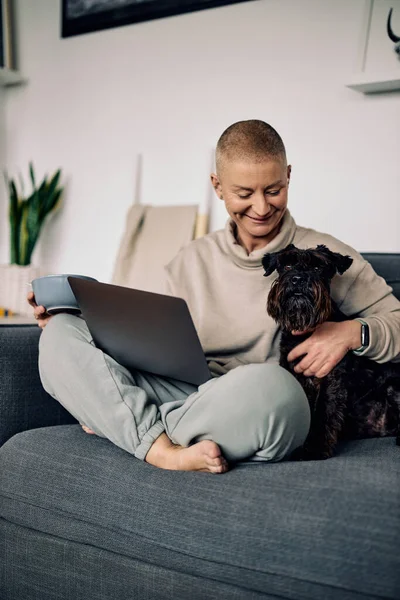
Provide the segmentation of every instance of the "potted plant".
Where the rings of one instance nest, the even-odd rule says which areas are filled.
[[[60,201],[63,189],[59,184],[61,170],[57,170],[49,179],[46,175],[38,186],[33,166],[30,162],[29,170],[32,187],[32,192],[28,197],[24,197],[23,182],[19,193],[15,179],[9,179],[5,174],[6,184],[8,189],[9,199],[10,249],[10,265],[3,265],[1,276],[2,283],[1,288],[0,305],[18,314],[25,315],[30,314],[29,307],[26,301],[26,297],[28,289],[27,284],[35,278],[44,274],[41,268],[31,264],[32,255],[47,216],[57,207]]]

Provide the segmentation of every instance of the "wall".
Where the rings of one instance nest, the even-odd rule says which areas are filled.
[[[64,39],[60,39],[60,3],[53,0],[16,0],[20,65],[29,82],[26,86],[7,91],[7,166],[27,174],[28,161],[33,158],[39,175],[62,166],[67,190],[63,208],[46,228],[33,259],[53,271],[89,273],[105,281],[109,279],[124,224],[125,214],[134,196],[136,156],[143,155],[142,201],[157,204],[201,203],[211,194],[208,179],[213,146],[226,126],[240,119],[259,118],[269,121],[282,133],[293,168],[290,207],[298,223],[327,231],[363,251],[400,251],[399,218],[400,97],[398,93],[367,97],[344,87],[357,67],[365,0],[260,0]],[[212,207],[212,229],[223,227],[226,217],[223,204],[214,197]],[[7,244],[0,243],[0,263],[8,258]]]

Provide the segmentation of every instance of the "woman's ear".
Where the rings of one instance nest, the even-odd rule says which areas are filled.
[[[211,182],[216,194],[221,200],[223,199],[221,185],[218,177],[217,174],[213,173],[212,173],[210,177],[211,178]]]
[[[287,181],[289,185],[291,175],[292,167],[291,165],[288,165],[287,170]]]

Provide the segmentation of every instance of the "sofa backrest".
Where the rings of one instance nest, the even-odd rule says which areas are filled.
[[[388,284],[393,288],[394,295],[400,300],[400,253],[363,253],[362,256],[369,262],[370,262],[376,272],[385,279]]]

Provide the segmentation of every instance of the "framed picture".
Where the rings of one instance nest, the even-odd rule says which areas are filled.
[[[374,0],[369,3],[370,13],[370,17],[366,34],[363,69],[367,72],[375,73],[392,71],[397,70],[400,77],[400,0]]]
[[[352,80],[347,86],[354,90],[366,93],[378,93],[400,90],[400,0],[367,0],[365,4],[364,18],[361,28],[362,34],[359,47],[356,70]]]
[[[12,25],[12,4],[11,0],[0,0],[0,68],[15,69],[15,62],[14,60],[15,56],[13,44]]]
[[[67,37],[119,26],[185,13],[249,1],[251,0],[62,0],[62,37]]]

